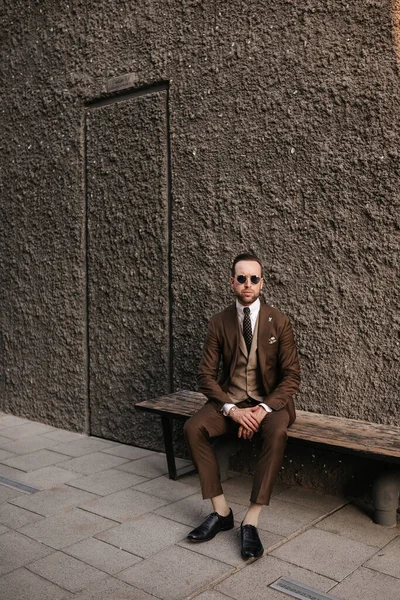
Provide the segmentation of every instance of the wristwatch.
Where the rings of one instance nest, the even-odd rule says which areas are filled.
[[[236,409],[237,411],[237,407],[236,406],[232,406],[234,407],[231,407],[228,413],[228,417],[230,414],[230,413],[235,411]]]

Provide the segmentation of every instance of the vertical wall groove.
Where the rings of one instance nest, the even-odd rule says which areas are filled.
[[[84,304],[84,367],[85,387],[86,401],[85,424],[85,432],[90,436],[91,430],[91,412],[90,389],[90,355],[89,332],[89,232],[88,209],[88,196],[87,173],[87,146],[86,139],[87,135],[86,110],[83,111],[83,124],[82,128],[83,134],[83,187],[84,209],[83,243],[85,279]]]
[[[168,247],[168,287],[169,309],[169,390],[171,393],[174,389],[174,364],[173,341],[173,289],[172,284],[173,280],[172,261],[172,207],[173,203],[172,186],[171,144],[170,127],[169,87],[167,91],[166,102],[167,136],[167,156],[168,164],[167,168],[168,190]]]

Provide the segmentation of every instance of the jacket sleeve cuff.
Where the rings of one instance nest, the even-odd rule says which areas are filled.
[[[268,413],[273,411],[268,405],[264,403],[260,403],[259,406],[262,406],[266,411]]]

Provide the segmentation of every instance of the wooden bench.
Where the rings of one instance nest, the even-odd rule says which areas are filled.
[[[288,430],[289,438],[299,440],[303,443],[310,444],[349,454],[356,454],[400,465],[400,427],[391,426],[297,410],[297,420]],[[177,479],[177,474],[173,442],[173,420],[185,421],[204,405],[206,398],[202,393],[184,390],[135,404],[135,409],[160,415],[162,424],[169,475],[170,479]],[[396,521],[400,484],[400,471],[395,470],[391,473],[386,473],[375,482],[373,492],[375,512],[374,520],[383,525],[394,525]]]

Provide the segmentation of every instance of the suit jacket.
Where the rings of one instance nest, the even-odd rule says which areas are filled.
[[[266,403],[274,410],[286,409],[290,416],[290,425],[295,421],[295,412],[293,397],[300,383],[300,370],[293,332],[288,317],[273,307],[261,303],[259,315],[257,348],[258,362],[266,395]],[[232,304],[210,320],[198,373],[199,390],[219,409],[231,400],[227,394],[229,383],[236,366],[239,349],[239,325],[236,304]],[[218,374],[221,358],[222,366],[220,377]]]

